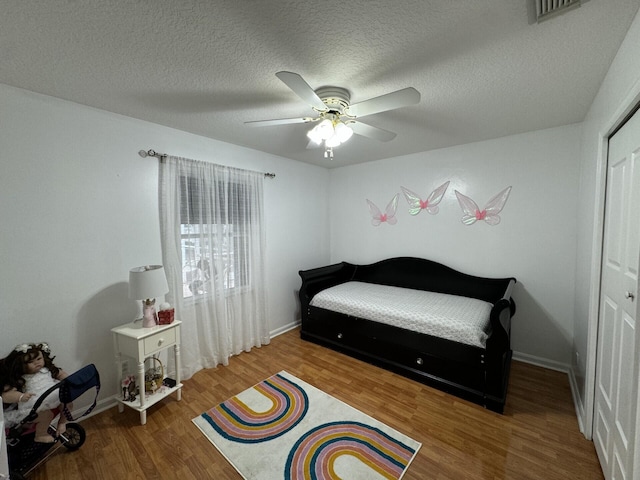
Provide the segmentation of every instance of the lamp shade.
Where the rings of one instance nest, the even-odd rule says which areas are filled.
[[[163,295],[169,291],[168,285],[163,266],[161,265],[150,265],[133,268],[129,271],[129,298],[139,300],[151,299]]]

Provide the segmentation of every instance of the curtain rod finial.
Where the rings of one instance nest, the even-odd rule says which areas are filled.
[[[142,150],[141,149],[138,153],[142,158],[145,158],[149,155],[148,154],[146,151]]]

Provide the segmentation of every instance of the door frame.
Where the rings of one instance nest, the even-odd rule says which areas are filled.
[[[592,440],[593,436],[595,397],[597,345],[600,307],[602,254],[604,235],[605,205],[609,139],[640,106],[640,80],[637,80],[614,113],[602,127],[598,135],[597,161],[594,210],[595,218],[592,235],[592,256],[589,298],[585,383],[583,413],[583,433],[587,439]],[[636,455],[640,444],[640,428],[636,428]],[[638,454],[636,457],[635,468],[640,468],[638,464]],[[640,395],[638,400],[640,404]]]

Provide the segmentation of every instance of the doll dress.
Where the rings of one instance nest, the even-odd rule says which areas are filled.
[[[22,419],[18,411],[17,405],[18,404],[14,403],[9,405],[3,410],[3,414],[5,422],[5,427],[10,428],[18,424]]]
[[[27,374],[23,375],[25,382],[25,391],[36,394],[26,402],[22,402],[11,404],[3,411],[4,419],[7,427],[9,428],[16,425],[26,417],[39,397],[49,388],[60,381],[53,378],[49,369],[45,367],[33,374]],[[59,393],[59,389],[51,392],[38,408],[38,412],[55,408],[60,405]]]
[[[35,393],[28,401],[19,403],[18,410],[25,416],[28,414],[39,397],[48,389],[60,381],[53,378],[49,369],[45,367],[33,374],[26,374],[22,377],[25,379],[25,391]],[[59,389],[51,392],[38,408],[38,412],[55,408],[60,405]]]
[[[19,402],[16,408],[11,407],[4,411],[5,420],[8,428],[17,424],[27,416],[40,396],[49,388],[60,381],[53,378],[49,369],[45,367],[33,374],[27,374],[23,375],[25,382],[25,392],[36,394],[26,402]],[[39,412],[56,408],[60,405],[59,388],[49,394],[41,404],[37,411]]]

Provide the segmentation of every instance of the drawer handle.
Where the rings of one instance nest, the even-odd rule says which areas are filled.
[[[422,358],[420,357],[419,356],[416,360],[416,363],[419,365],[423,365],[424,362]]]
[[[342,333],[338,333],[337,336],[338,339],[342,339],[343,338],[343,334]]]
[[[162,345],[164,343],[164,339],[162,338],[161,337],[158,341],[158,346]]]

